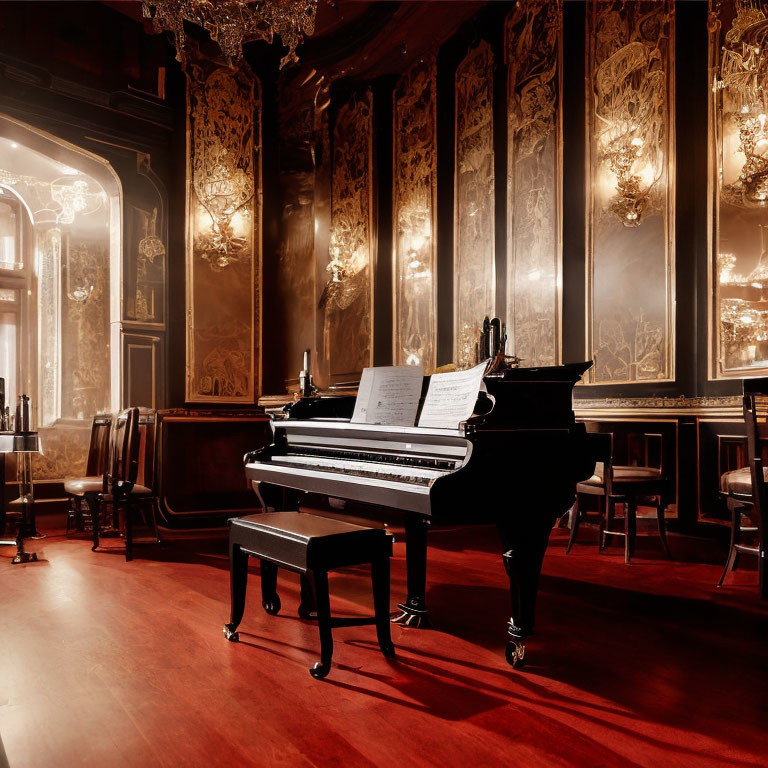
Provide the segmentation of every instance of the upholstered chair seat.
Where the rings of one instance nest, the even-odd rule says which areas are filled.
[[[727,472],[722,475],[720,481],[720,487],[722,492],[726,493],[752,495],[752,482],[750,468],[746,467],[740,469]],[[768,482],[768,467],[763,467],[763,473],[764,477]]]
[[[104,480],[103,476],[85,476],[87,477],[70,478],[66,478],[64,482],[64,489],[67,494],[74,496],[82,497],[87,493],[98,493],[102,491],[104,486]]]

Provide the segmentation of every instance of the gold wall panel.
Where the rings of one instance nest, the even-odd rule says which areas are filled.
[[[338,110],[333,130],[331,198],[331,224],[327,283],[319,301],[324,312],[323,339],[324,358],[328,361],[331,383],[359,377],[363,368],[372,364],[373,288],[373,162],[372,151],[373,129],[372,117],[373,113],[372,93],[369,88],[362,96],[352,98]]]
[[[674,137],[673,120],[674,4],[671,0],[605,1],[590,0],[587,6],[587,166],[589,170],[587,204],[587,321],[588,351],[596,362],[590,373],[590,383],[606,384],[674,379]]]
[[[711,99],[709,113],[710,279],[710,374],[712,378],[738,377],[768,374],[768,161],[765,154],[768,143],[766,96],[768,92],[768,58],[763,51],[768,43],[768,2],[710,1],[709,30],[709,52]]]
[[[505,56],[507,64],[507,116],[508,126],[507,187],[507,316],[508,350],[522,358],[527,366],[554,365],[560,362],[562,253],[562,41],[562,0],[521,0],[507,18],[505,24]]]
[[[484,316],[493,316],[495,307],[495,250],[493,115],[493,55],[489,44],[483,41],[473,48],[458,66],[455,79],[455,213],[454,261],[454,361],[461,367],[468,367],[474,363],[475,347]]]
[[[235,70],[198,63],[187,67],[187,357],[186,398],[188,402],[252,403],[256,398],[260,380],[259,369],[261,226],[261,100],[259,83],[245,63]],[[212,226],[216,216],[228,217],[218,231]],[[228,245],[225,257],[221,248],[223,241]]]
[[[393,356],[395,365],[422,364],[427,372],[435,368],[436,360],[436,207],[436,69],[434,57],[415,65],[399,82],[393,97],[393,136],[394,140],[393,173],[394,278],[393,337],[394,343]]]

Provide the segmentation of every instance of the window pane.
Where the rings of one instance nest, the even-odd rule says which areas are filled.
[[[14,406],[16,398],[17,376],[17,352],[18,322],[16,312],[0,312],[0,374],[5,380],[6,405]]]
[[[18,215],[16,205],[0,199],[0,269],[21,269],[23,265],[20,260],[17,237]]]

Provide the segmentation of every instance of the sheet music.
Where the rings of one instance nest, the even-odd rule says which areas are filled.
[[[488,362],[487,360],[470,369],[449,373],[433,374],[418,423],[418,427],[457,429],[460,422],[467,420],[472,415],[483,381],[483,376]]]
[[[351,421],[355,423],[378,424],[394,426],[413,426],[417,415],[423,380],[423,368],[419,366],[390,366],[364,369],[360,383],[354,411]]]

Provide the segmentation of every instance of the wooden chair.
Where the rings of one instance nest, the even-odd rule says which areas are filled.
[[[133,516],[136,511],[149,511],[155,534],[155,540],[159,542],[155,515],[156,499],[152,486],[154,473],[154,443],[156,416],[155,411],[130,408],[119,413],[113,424],[111,447],[111,462],[106,491],[86,492],[85,497],[91,510],[92,518],[99,523],[93,526],[93,551],[99,548],[101,525],[107,513],[111,512],[112,529],[119,529],[122,514],[126,541],[125,556],[127,561],[132,560],[133,546]],[[139,480],[151,483],[145,486]]]
[[[93,419],[91,431],[85,476],[65,478],[64,489],[70,500],[70,505],[67,511],[66,526],[66,536],[69,536],[73,525],[76,532],[81,532],[85,530],[85,516],[90,517],[89,509],[82,507],[86,491],[106,491],[110,457],[110,437],[113,418],[111,414],[97,414]]]
[[[741,554],[755,555],[758,559],[759,596],[762,601],[768,599],[768,581],[765,574],[766,532],[768,525],[768,469],[763,462],[763,450],[768,442],[768,378],[744,380],[744,400],[743,404],[749,460],[748,475],[743,469],[725,474],[723,480],[728,496],[728,506],[731,512],[731,531],[729,552],[723,572],[717,586],[721,588],[728,572],[734,569]]]
[[[571,535],[565,553],[570,551],[576,539],[579,525],[587,516],[581,511],[580,498],[583,494],[598,497],[600,531],[599,536],[599,552],[605,550],[607,536],[623,536],[625,543],[625,563],[630,563],[634,552],[637,533],[637,506],[640,499],[656,508],[658,532],[663,551],[667,557],[671,557],[666,537],[666,523],[664,515],[664,501],[665,481],[660,456],[659,467],[617,465],[613,464],[613,435],[609,433],[588,433],[589,447],[595,453],[597,463],[595,474],[587,480],[576,485],[576,501],[571,511]],[[624,530],[612,529],[617,504],[622,504],[624,509]],[[648,464],[648,438],[656,436],[646,435],[645,460]]]

